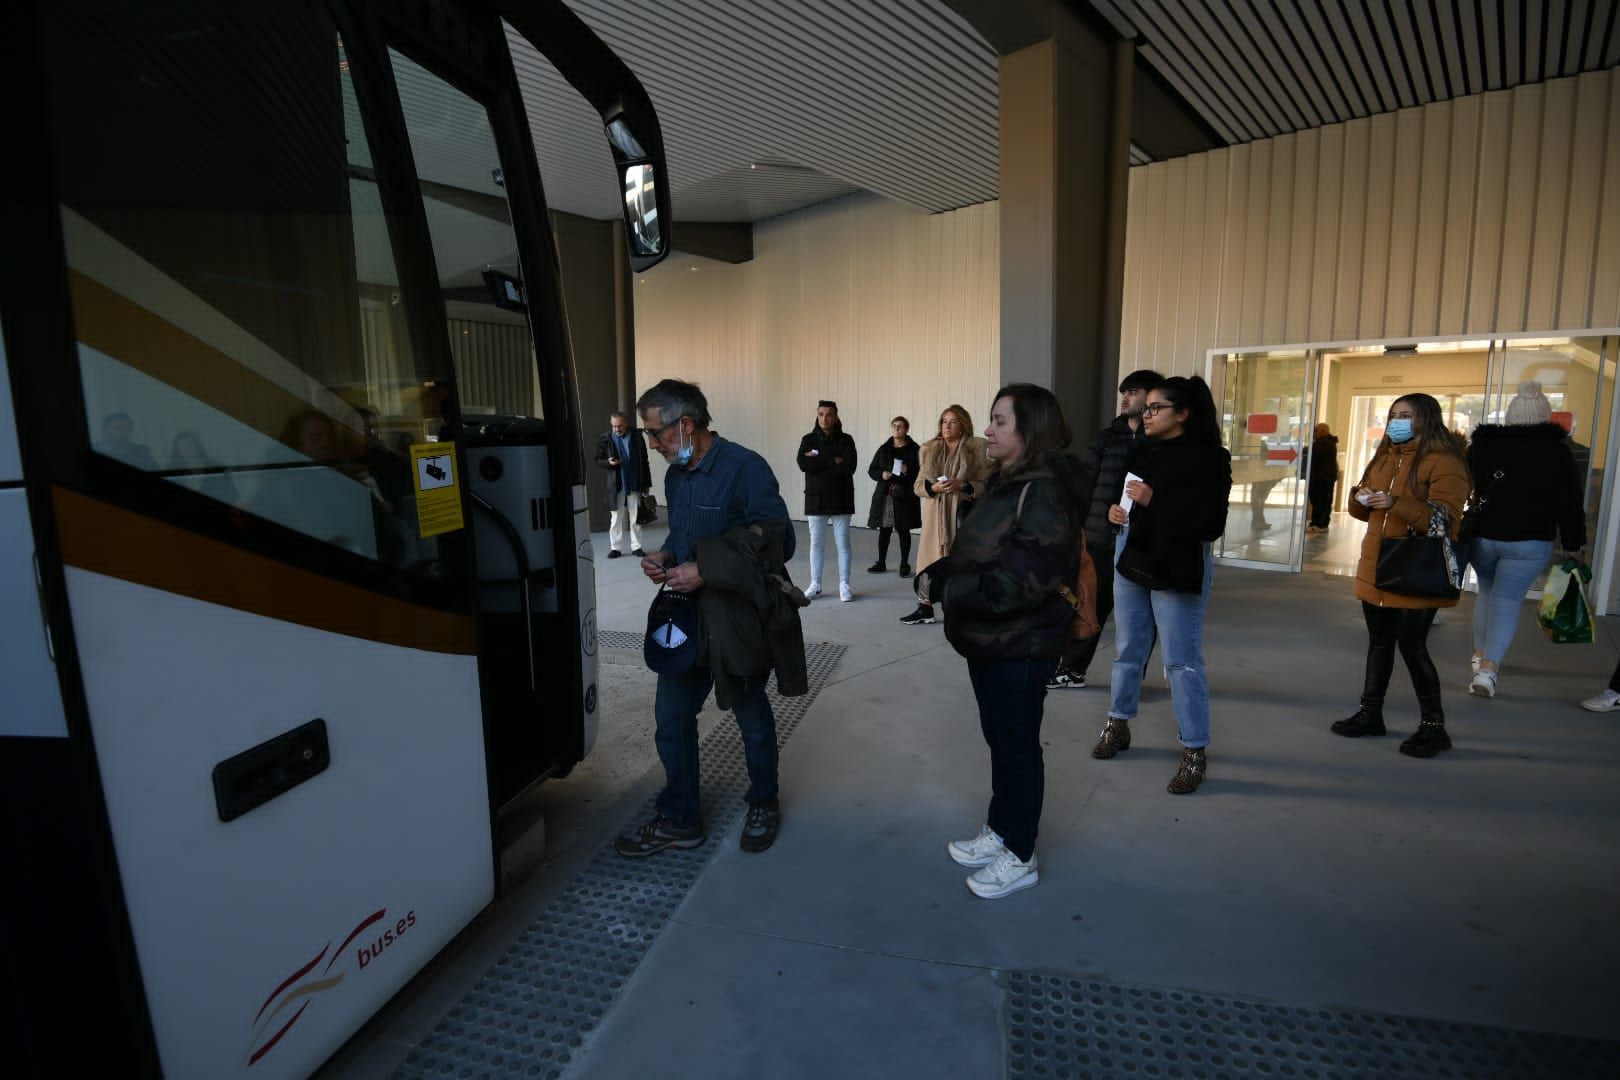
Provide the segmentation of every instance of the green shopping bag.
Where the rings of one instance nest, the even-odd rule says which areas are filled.
[[[1539,621],[1543,630],[1554,643],[1592,643],[1594,639],[1594,624],[1584,587],[1591,579],[1591,567],[1572,559],[1567,560],[1550,571],[1539,606]]]

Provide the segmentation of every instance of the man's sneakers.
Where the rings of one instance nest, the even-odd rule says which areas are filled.
[[[929,605],[919,604],[917,608],[909,614],[901,617],[899,621],[904,624],[913,626],[931,624],[936,621],[933,608]]]
[[[1037,857],[1033,853],[1027,863],[1022,861],[1009,850],[1004,850],[990,862],[967,877],[966,886],[977,896],[984,899],[998,899],[1035,885],[1038,881]]]
[[[669,848],[688,850],[700,847],[705,841],[705,834],[701,825],[685,827],[677,825],[660,815],[656,815],[634,832],[617,837],[614,842],[615,850],[621,855],[629,857],[643,857],[652,855]]]
[[[615,549],[610,549],[607,555],[607,559],[617,559],[622,557],[623,553]]]
[[[1046,685],[1046,689],[1050,690],[1086,688],[1088,684],[1085,675],[1064,667],[1059,667]]]
[[[638,547],[632,550],[631,554],[638,558],[644,558],[646,554],[642,548]]]
[[[1580,704],[1583,709],[1593,712],[1608,712],[1620,710],[1620,693],[1612,689],[1608,689],[1594,697],[1584,700]]]
[[[959,865],[970,868],[978,868],[988,865],[1000,854],[1006,850],[1001,837],[987,825],[982,827],[980,833],[972,839],[952,841],[947,845],[947,852],[950,858]]]
[[[781,815],[777,800],[773,799],[766,803],[750,804],[740,838],[740,846],[743,851],[751,853],[763,852],[773,845],[780,827]]]

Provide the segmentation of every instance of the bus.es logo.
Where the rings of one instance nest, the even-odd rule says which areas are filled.
[[[273,1049],[300,1019],[315,997],[338,986],[351,971],[362,971],[416,925],[416,914],[411,910],[388,926],[386,908],[372,913],[355,926],[334,951],[329,940],[314,958],[287,977],[268,996],[254,1017],[249,1065],[255,1064]],[[345,965],[332,974],[358,939],[353,966]],[[317,975],[316,970],[324,959],[326,964]]]

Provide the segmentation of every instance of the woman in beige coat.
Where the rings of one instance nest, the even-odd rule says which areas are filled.
[[[919,473],[913,488],[922,500],[922,527],[916,563],[918,607],[899,621],[908,625],[932,624],[936,621],[932,604],[927,599],[925,570],[948,553],[955,536],[959,512],[978,495],[990,468],[984,440],[974,435],[970,416],[963,406],[952,404],[940,414],[936,436],[921,447]]]
[[[1355,588],[1370,635],[1361,705],[1353,715],[1330,725],[1333,733],[1347,737],[1379,736],[1387,733],[1381,710],[1398,649],[1409,671],[1420,703],[1421,721],[1417,732],[1399,746],[1403,755],[1430,757],[1452,746],[1444,725],[1439,678],[1425,643],[1438,609],[1455,605],[1458,600],[1407,596],[1377,588],[1377,567],[1382,539],[1405,536],[1409,529],[1421,534],[1427,533],[1434,507],[1443,505],[1449,516],[1450,535],[1455,539],[1470,488],[1469,471],[1451,433],[1446,429],[1439,403],[1429,394],[1415,393],[1397,399],[1390,408],[1385,434],[1360,483],[1352,489],[1348,507],[1351,516],[1368,523],[1357,568]]]

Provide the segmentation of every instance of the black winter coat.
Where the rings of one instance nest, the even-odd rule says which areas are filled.
[[[1308,489],[1313,492],[1331,492],[1338,479],[1337,453],[1339,440],[1337,436],[1328,435],[1314,439],[1309,451],[1308,476]]]
[[[1137,430],[1133,430],[1125,416],[1121,415],[1100,432],[1082,459],[1094,478],[1084,530],[1087,543],[1094,547],[1102,547],[1112,551],[1115,531],[1108,519],[1108,508],[1119,503],[1123,493],[1128,455],[1143,438]]]
[[[603,478],[603,492],[606,505],[610,508],[621,507],[624,501],[619,467],[608,463],[618,454],[610,431],[599,435],[595,456],[595,464],[605,471]],[[640,488],[638,495],[650,491],[652,486],[646,439],[640,432],[632,428],[628,437],[629,444],[639,466]]]
[[[1530,425],[1482,425],[1476,429],[1466,455],[1478,508],[1472,519],[1475,536],[1501,541],[1554,540],[1555,532],[1565,550],[1579,550],[1587,543],[1582,480],[1563,428],[1553,422]]]
[[[882,527],[883,501],[886,496],[893,499],[894,529],[905,531],[921,529],[921,499],[916,495],[913,485],[918,475],[920,451],[919,445],[907,435],[904,447],[895,447],[891,439],[884,441],[875,454],[868,469],[868,475],[876,483],[870,505],[867,528],[877,529]],[[882,475],[886,470],[891,472],[896,458],[903,463],[905,471],[902,477],[885,481]]]
[[[775,671],[780,695],[801,696],[808,692],[807,666],[799,609],[810,603],[791,582],[784,565],[784,544],[790,525],[786,520],[772,519],[696,540],[694,555],[705,584],[696,594],[702,645],[698,663],[712,671],[716,702],[721,709],[730,709],[740,696],[744,681]]]
[[[1141,476],[1152,492],[1148,505],[1133,504],[1127,541],[1117,565],[1123,575],[1144,587],[1190,593],[1203,591],[1203,544],[1217,540],[1225,530],[1232,479],[1230,453],[1222,446],[1188,442],[1184,436],[1167,440],[1142,439],[1127,460],[1127,470]]]
[[[823,433],[818,427],[802,438],[796,460],[800,469],[805,473],[805,515],[853,515],[855,510],[853,477],[858,465],[854,441],[839,426],[830,433]],[[813,456],[807,454],[811,449],[819,452]]]

